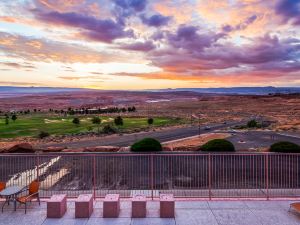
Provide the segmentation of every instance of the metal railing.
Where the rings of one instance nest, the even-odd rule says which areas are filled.
[[[152,198],[158,197],[160,193],[173,193],[176,197],[193,198],[263,198],[300,197],[300,154],[281,154],[261,153],[241,154],[226,153],[222,154],[202,153],[169,153],[147,154],[115,153],[101,153],[83,154],[6,154],[0,155],[0,181],[6,181],[8,185],[14,185],[25,186],[35,179],[41,182],[41,197],[49,197],[55,193],[67,193],[69,197],[75,197],[82,193],[92,193],[96,197],[102,197],[109,193],[120,193],[122,197],[128,197],[142,193]]]

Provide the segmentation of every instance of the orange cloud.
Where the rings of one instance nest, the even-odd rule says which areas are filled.
[[[1,49],[4,54],[11,57],[15,57],[33,61],[40,61],[49,62],[53,61],[67,63],[74,63],[78,62],[87,63],[99,63],[111,61],[112,57],[104,52],[100,52],[78,45],[73,44],[69,44],[41,39],[31,39],[28,37],[18,35],[14,35],[3,32],[0,32],[0,39]]]

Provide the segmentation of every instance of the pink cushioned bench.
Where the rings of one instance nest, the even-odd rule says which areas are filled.
[[[118,194],[107,194],[104,200],[103,205],[103,217],[106,218],[116,218],[119,216],[120,208],[120,195]]]
[[[174,218],[175,216],[175,202],[173,194],[161,194],[160,197],[160,217],[163,218]]]
[[[64,194],[59,194],[61,195],[53,195],[47,203],[47,217],[50,218],[61,218],[65,213],[67,209],[67,204],[66,197],[68,197]]]
[[[91,194],[82,194],[80,195],[79,195],[75,202],[75,218],[89,218],[91,215],[93,211],[93,195]]]
[[[137,195],[132,198],[132,218],[145,218],[146,216],[146,196],[142,195]]]

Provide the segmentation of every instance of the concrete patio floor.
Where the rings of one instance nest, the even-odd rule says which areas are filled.
[[[176,201],[176,219],[160,219],[158,210],[159,208],[159,201],[149,201],[147,207],[148,209],[147,218],[143,219],[131,219],[131,205],[130,201],[122,200],[120,217],[116,219],[106,219],[102,218],[102,203],[99,199],[94,205],[94,211],[90,219],[74,219],[74,202],[68,201],[68,210],[64,217],[60,219],[46,219],[46,203],[43,201],[40,207],[37,202],[32,202],[26,215],[23,206],[18,205],[17,212],[13,211],[12,205],[6,206],[3,213],[0,212],[0,224],[7,225],[97,225],[176,225],[252,225],[300,225],[300,215],[294,212],[288,212],[289,208],[289,204],[294,201],[276,201],[272,200],[268,201],[198,201]]]

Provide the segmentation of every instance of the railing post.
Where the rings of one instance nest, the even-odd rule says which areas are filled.
[[[266,184],[267,200],[269,200],[269,155],[268,152],[265,156],[265,174]]]
[[[96,198],[96,158],[94,154],[93,157],[93,164],[92,162],[93,168],[93,194],[95,200]]]
[[[151,155],[151,162],[150,167],[151,167],[150,169],[151,173],[150,171],[151,175],[151,198],[153,201],[154,197],[154,178],[153,163],[153,157],[154,157],[152,153]]]
[[[209,192],[209,199],[210,201],[212,197],[211,188],[211,180],[212,182],[211,177],[211,153],[209,153],[208,156],[208,178]]]
[[[37,175],[37,182],[39,182],[40,181],[39,176],[39,167],[40,163],[39,154],[38,152],[37,154],[36,158],[37,156],[36,161]]]

